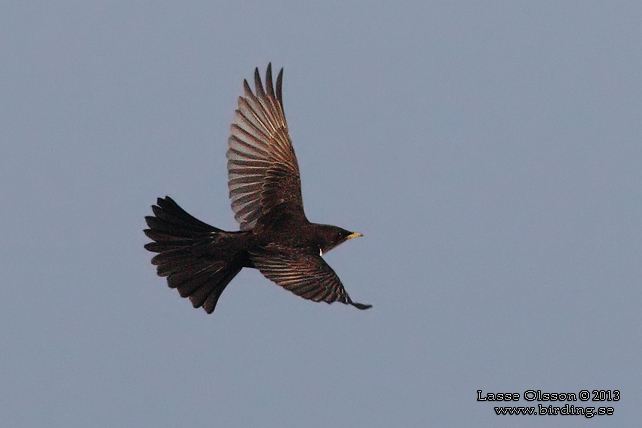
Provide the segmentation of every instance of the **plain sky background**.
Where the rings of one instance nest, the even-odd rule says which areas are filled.
[[[35,1],[5,2],[0,8],[0,308],[0,427],[587,427],[636,427],[642,419],[642,287],[642,2],[638,1],[170,1]],[[365,238],[348,242],[325,256],[354,300],[375,305],[370,311],[304,301],[264,279],[257,271],[244,270],[225,291],[213,316],[194,309],[155,274],[142,230],[156,197],[170,195],[192,215],[218,227],[237,231],[227,195],[226,151],[229,128],[244,79],[271,61],[277,70],[285,66],[284,95],[286,114],[301,167],[305,208],[309,219],[362,232]],[[614,416],[495,416],[492,403],[476,402],[477,389],[489,392],[620,390],[621,401],[569,404],[614,407]]]

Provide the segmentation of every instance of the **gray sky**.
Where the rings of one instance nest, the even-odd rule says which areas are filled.
[[[3,207],[0,220],[0,425],[8,427],[536,427],[634,427],[641,421],[642,227],[642,82],[642,4],[638,1],[480,1],[318,2],[272,1],[24,1],[3,6],[0,15],[0,195]],[[229,127],[244,78],[271,62],[285,68],[284,91],[286,113],[302,171],[304,201],[309,219],[362,232],[366,237],[346,243],[326,256],[354,300],[375,305],[370,311],[305,301],[269,282],[256,271],[243,270],[224,293],[213,316],[194,309],[154,273],[142,231],[156,197],[170,195],[190,213],[216,227],[237,230],[227,196],[226,149]],[[491,402],[476,402],[478,388],[485,392],[620,390],[620,402],[569,402],[576,406],[613,406],[612,416],[496,416]],[[512,405],[554,404],[520,401]]]

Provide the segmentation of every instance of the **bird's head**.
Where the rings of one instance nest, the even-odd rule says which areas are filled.
[[[322,255],[349,239],[360,237],[363,235],[357,232],[352,232],[339,227],[328,225],[317,225],[316,232],[317,241],[321,254]]]

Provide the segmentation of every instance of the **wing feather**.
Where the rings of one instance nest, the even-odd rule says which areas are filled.
[[[250,256],[253,263],[265,277],[295,294],[306,299],[318,302],[323,301],[327,303],[338,302],[352,305],[360,309],[367,309],[372,306],[353,302],[346,291],[337,275],[321,256],[303,251],[275,245],[271,245],[265,248],[251,251]]]
[[[234,121],[231,126],[227,155],[228,161],[228,184],[232,207],[241,230],[251,230],[260,222],[263,216],[267,215],[278,206],[296,216],[305,217],[302,202],[299,167],[289,135],[283,108],[282,93],[282,69],[279,73],[275,92],[270,64],[267,69],[265,87],[257,68],[254,75],[255,91],[253,92],[247,81],[244,81],[244,96],[240,97]]]

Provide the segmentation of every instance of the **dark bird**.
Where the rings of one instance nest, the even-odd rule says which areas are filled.
[[[154,241],[145,245],[145,249],[158,254],[151,259],[159,276],[166,277],[169,287],[177,289],[181,297],[189,297],[195,309],[202,306],[207,313],[212,313],[223,290],[243,267],[258,269],[265,277],[297,295],[310,300],[331,303],[336,301],[366,310],[372,306],[352,301],[335,272],[321,256],[345,241],[363,235],[334,226],[311,223],[304,213],[298,164],[290,138],[283,108],[282,87],[283,68],[279,73],[274,90],[270,63],[267,68],[265,88],[257,68],[254,75],[255,94],[244,79],[244,96],[239,97],[235,118],[232,124],[227,153],[228,184],[232,208],[241,231],[228,232],[209,225],[188,214],[171,197],[159,198],[152,208],[154,215],[145,217],[148,228],[143,232]]]

